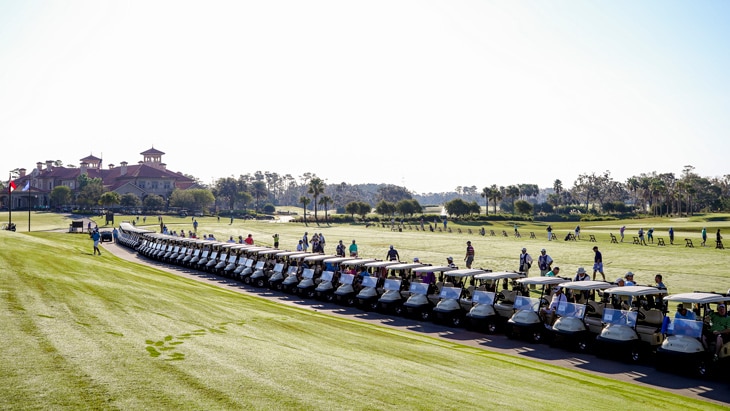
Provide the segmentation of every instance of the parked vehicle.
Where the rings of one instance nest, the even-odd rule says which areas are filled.
[[[516,296],[513,305],[515,311],[508,321],[505,333],[510,338],[520,337],[535,343],[541,342],[545,336],[551,336],[550,330],[555,315],[552,311],[546,310],[550,304],[550,299],[557,290],[556,286],[566,281],[563,277],[529,277],[516,280],[524,288],[532,291],[538,297],[531,297],[530,294]],[[565,301],[564,305],[568,305],[566,296]]]
[[[378,301],[384,291],[384,284],[388,266],[396,265],[401,263],[395,261],[375,261],[364,264],[372,271],[371,276],[362,278],[362,287],[356,296],[356,305],[366,311],[374,311],[378,309],[379,305]]]
[[[411,282],[412,271],[424,266],[424,264],[418,263],[400,263],[388,266],[389,275],[384,281],[384,291],[378,301],[380,311],[386,313],[391,313],[399,316],[405,314],[404,303],[407,299],[409,294],[409,290],[413,284],[421,284],[420,288],[424,286],[427,290],[429,285],[416,282]]]
[[[658,306],[648,304],[649,296],[653,300],[666,294],[666,289],[644,286],[624,286],[608,288],[603,292],[611,297],[613,308],[604,308],[603,322],[604,326],[595,341],[595,353],[599,356],[610,356],[615,355],[633,362],[639,362],[652,355],[661,344],[664,338],[661,329],[666,310],[665,305],[660,302]]]
[[[614,286],[610,282],[586,280],[584,281],[576,281],[564,282],[558,285],[567,290],[567,294],[572,294],[573,302],[559,306],[556,313],[558,317],[552,325],[552,334],[551,343],[555,345],[563,345],[581,351],[586,351],[591,348],[596,337],[601,332],[603,325],[602,320],[605,304],[596,293]]]
[[[301,274],[301,278],[297,285],[295,292],[305,298],[314,298],[316,294],[315,289],[319,280],[320,274],[324,271],[323,266],[323,261],[327,259],[337,257],[333,255],[317,254],[305,257],[304,260],[308,267],[303,270]]]
[[[330,302],[334,301],[335,297],[336,284],[343,273],[341,271],[343,262],[355,259],[351,257],[332,257],[324,260],[324,271],[322,271],[319,284],[315,287],[315,294],[318,299]]]
[[[684,373],[688,371],[699,377],[705,377],[717,370],[718,364],[730,358],[730,343],[724,344],[717,359],[714,358],[716,341],[710,338],[703,342],[703,330],[709,330],[709,326],[702,319],[708,319],[711,311],[711,304],[725,303],[730,297],[715,293],[697,292],[670,295],[663,299],[669,303],[678,303],[678,306],[690,312],[695,319],[679,318],[666,318],[664,327],[662,329],[666,337],[662,343],[657,349],[655,365],[658,370]]]
[[[475,289],[474,284],[474,276],[488,272],[480,269],[457,269],[446,272],[445,276],[454,283],[452,287],[448,281],[440,290],[439,297],[439,301],[433,309],[434,317],[434,321],[438,323],[444,323],[454,327],[461,326],[466,315],[472,307],[472,295]]]
[[[486,282],[487,286],[482,290],[476,290],[472,299],[473,306],[466,315],[468,327],[492,334],[499,329],[504,329],[509,318],[513,315],[515,298],[520,295],[529,295],[529,291],[524,289],[517,280],[524,277],[524,273],[503,271],[478,274],[474,276],[475,280]]]
[[[336,284],[337,287],[334,293],[335,301],[339,304],[347,306],[351,306],[355,305],[356,299],[355,297],[361,288],[362,279],[371,276],[364,264],[376,261],[372,259],[350,259],[339,264],[342,266],[347,266],[349,269],[349,273],[341,273]]]
[[[268,283],[270,289],[275,290],[283,290],[283,283],[286,277],[293,273],[295,277],[298,269],[297,262],[297,257],[303,258],[313,254],[309,253],[305,253],[298,251],[281,251],[275,255],[276,259],[283,264],[281,272],[274,270],[269,278]]]

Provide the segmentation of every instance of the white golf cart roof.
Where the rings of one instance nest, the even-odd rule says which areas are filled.
[[[354,260],[356,258],[350,257],[334,256],[329,258],[328,258],[323,261],[325,263],[332,263],[334,264],[339,263],[350,260]]]
[[[602,290],[613,287],[615,286],[605,281],[584,280],[586,281],[572,281],[560,283],[559,285],[564,288],[582,291],[597,290]]]
[[[541,276],[539,277],[529,277],[518,279],[517,281],[523,284],[538,285],[556,285],[565,282],[566,278],[554,277]]]
[[[364,264],[367,267],[376,267],[374,268],[386,267],[398,264],[401,264],[397,261],[385,261],[381,260],[379,261],[375,261]]]
[[[434,266],[427,265],[419,267],[418,267],[411,270],[415,273],[434,272],[447,272],[456,270],[455,268],[447,266]]]
[[[604,290],[604,292],[614,295],[631,296],[641,296],[663,294],[667,294],[667,290],[654,287],[644,286],[624,286],[622,287],[615,287],[609,288]]]
[[[341,263],[341,265],[354,266],[358,266],[373,262],[377,260],[373,259],[359,258],[361,259],[349,259]]]
[[[275,255],[278,257],[290,256],[292,255],[301,254],[304,252],[300,251],[280,251]]]
[[[493,280],[508,279],[517,279],[525,277],[524,273],[513,272],[509,272],[503,271],[505,272],[496,272],[486,273],[475,275],[474,279],[483,280],[490,280],[495,281]]]
[[[297,260],[302,260],[305,258],[316,254],[304,252],[300,252],[300,253],[289,255],[288,258],[290,260],[299,261]]]
[[[445,273],[446,276],[453,277],[457,277],[457,278],[473,276],[479,274],[486,273],[486,271],[481,269],[457,269],[455,270],[449,271]]]
[[[389,266],[388,265],[388,269],[413,269],[424,266],[424,264],[418,263],[398,263],[400,264],[396,264]]]
[[[718,303],[726,301],[730,301],[730,297],[727,297],[719,294],[703,292],[693,292],[691,293],[682,293],[670,295],[664,298],[665,301],[672,301],[684,303],[694,303],[699,304],[714,303]]]
[[[320,254],[314,254],[308,256],[304,258],[304,261],[321,261],[326,260],[332,258],[336,258],[336,256],[334,255]]]
[[[270,248],[269,249],[263,250],[257,252],[258,255],[269,255],[276,254],[281,250]]]

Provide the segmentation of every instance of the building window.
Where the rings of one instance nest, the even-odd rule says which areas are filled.
[[[156,181],[152,181],[151,184],[153,190],[156,190],[158,187],[158,182]]]
[[[164,183],[164,187],[167,191],[168,190],[171,188],[171,185],[169,181],[165,181]]]

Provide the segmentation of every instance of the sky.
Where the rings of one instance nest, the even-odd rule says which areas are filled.
[[[57,160],[78,166],[81,158],[91,154],[103,159],[104,166],[142,160],[141,152],[153,147],[164,152],[168,169],[195,176],[206,183],[263,170],[296,177],[311,172],[331,184],[387,183],[403,186],[416,193],[453,191],[457,187],[528,184],[551,188],[558,178],[569,188],[580,174],[609,172],[617,182],[641,173],[672,172],[679,176],[685,165],[693,165],[697,174],[708,177],[730,174],[726,165],[730,147],[730,2],[724,1],[441,1],[418,0],[318,1],[218,1],[0,0],[0,135],[3,143],[0,170],[33,169],[37,161]]]

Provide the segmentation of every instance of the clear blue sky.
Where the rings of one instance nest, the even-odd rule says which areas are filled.
[[[558,178],[569,188],[580,174],[609,170],[618,181],[643,172],[681,172],[684,165],[694,165],[698,174],[710,177],[728,174],[730,117],[730,2],[724,1],[356,1],[48,1],[0,0],[0,133],[4,146],[0,171],[33,167],[37,161],[56,160],[76,164],[89,153],[104,158],[104,164],[136,163],[151,145],[167,153],[164,159],[170,169],[192,174],[205,181],[262,170],[297,176],[310,171],[330,183],[393,183],[421,193],[453,190],[456,186],[531,183],[547,188]]]

